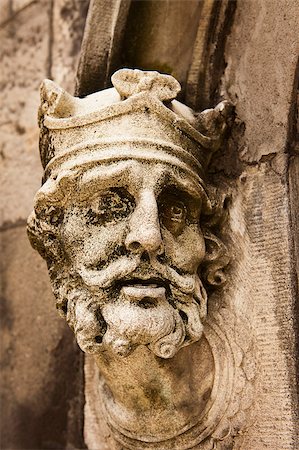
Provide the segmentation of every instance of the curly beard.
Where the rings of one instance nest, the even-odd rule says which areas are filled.
[[[58,293],[58,304],[67,303],[66,320],[75,333],[78,344],[84,352],[94,354],[110,349],[118,355],[127,356],[139,345],[146,345],[157,357],[170,358],[182,347],[199,340],[203,331],[202,321],[206,314],[206,292],[198,275],[183,276],[157,262],[144,267],[138,262],[127,264],[123,264],[111,265],[109,272],[109,281],[105,278],[105,283],[99,283],[101,275],[97,275],[92,271],[84,269],[74,271],[67,281],[60,280],[60,285],[64,288]],[[128,285],[128,280],[132,280],[143,273],[164,281],[164,286],[149,287]],[[64,300],[60,297],[64,291]],[[129,267],[126,272],[122,267]],[[144,288],[145,296],[141,295]]]

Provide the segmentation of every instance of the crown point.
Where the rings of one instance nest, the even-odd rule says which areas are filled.
[[[120,69],[111,78],[114,87],[124,99],[142,92],[149,92],[161,101],[170,101],[176,98],[181,89],[179,82],[175,78],[170,75],[161,74],[155,71],[143,71],[136,69]]]

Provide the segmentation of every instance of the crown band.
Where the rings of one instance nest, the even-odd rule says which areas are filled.
[[[162,162],[177,166],[194,177],[198,182],[203,183],[203,169],[198,160],[190,153],[180,147],[161,140],[157,141],[153,139],[141,139],[137,140],[133,137],[124,139],[116,139],[94,140],[77,145],[59,154],[50,160],[45,169],[45,178],[61,170],[69,170],[76,167],[81,166],[114,161],[125,159],[135,159]]]

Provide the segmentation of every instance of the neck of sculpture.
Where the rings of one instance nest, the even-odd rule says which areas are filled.
[[[108,422],[117,431],[140,441],[170,439],[195,425],[206,410],[213,384],[214,373],[213,358],[206,340],[202,338],[199,342],[182,348],[172,359],[163,359],[156,356],[145,346],[140,346],[130,355],[124,358],[106,351],[96,356],[96,361],[100,371],[101,396],[105,406]]]

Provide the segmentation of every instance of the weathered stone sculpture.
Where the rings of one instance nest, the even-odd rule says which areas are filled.
[[[197,114],[174,99],[180,90],[179,84],[173,77],[153,72],[124,69],[115,73],[112,78],[114,88],[99,92],[82,99],[72,97],[48,79],[42,84],[39,120],[41,131],[40,147],[44,173],[43,185],[36,195],[34,211],[27,222],[30,241],[47,262],[58,309],[75,333],[79,345],[83,351],[94,354],[100,373],[97,387],[106,419],[116,438],[125,448],[148,449],[186,449],[206,440],[218,429],[233,396],[235,381],[233,371],[236,364],[228,344],[228,338],[216,319],[207,318],[208,297],[207,290],[211,285],[221,285],[224,280],[223,268],[229,263],[225,247],[217,235],[223,213],[223,201],[218,201],[206,181],[207,168],[213,152],[221,146],[230,109],[226,102],[220,103],[216,108]]]

